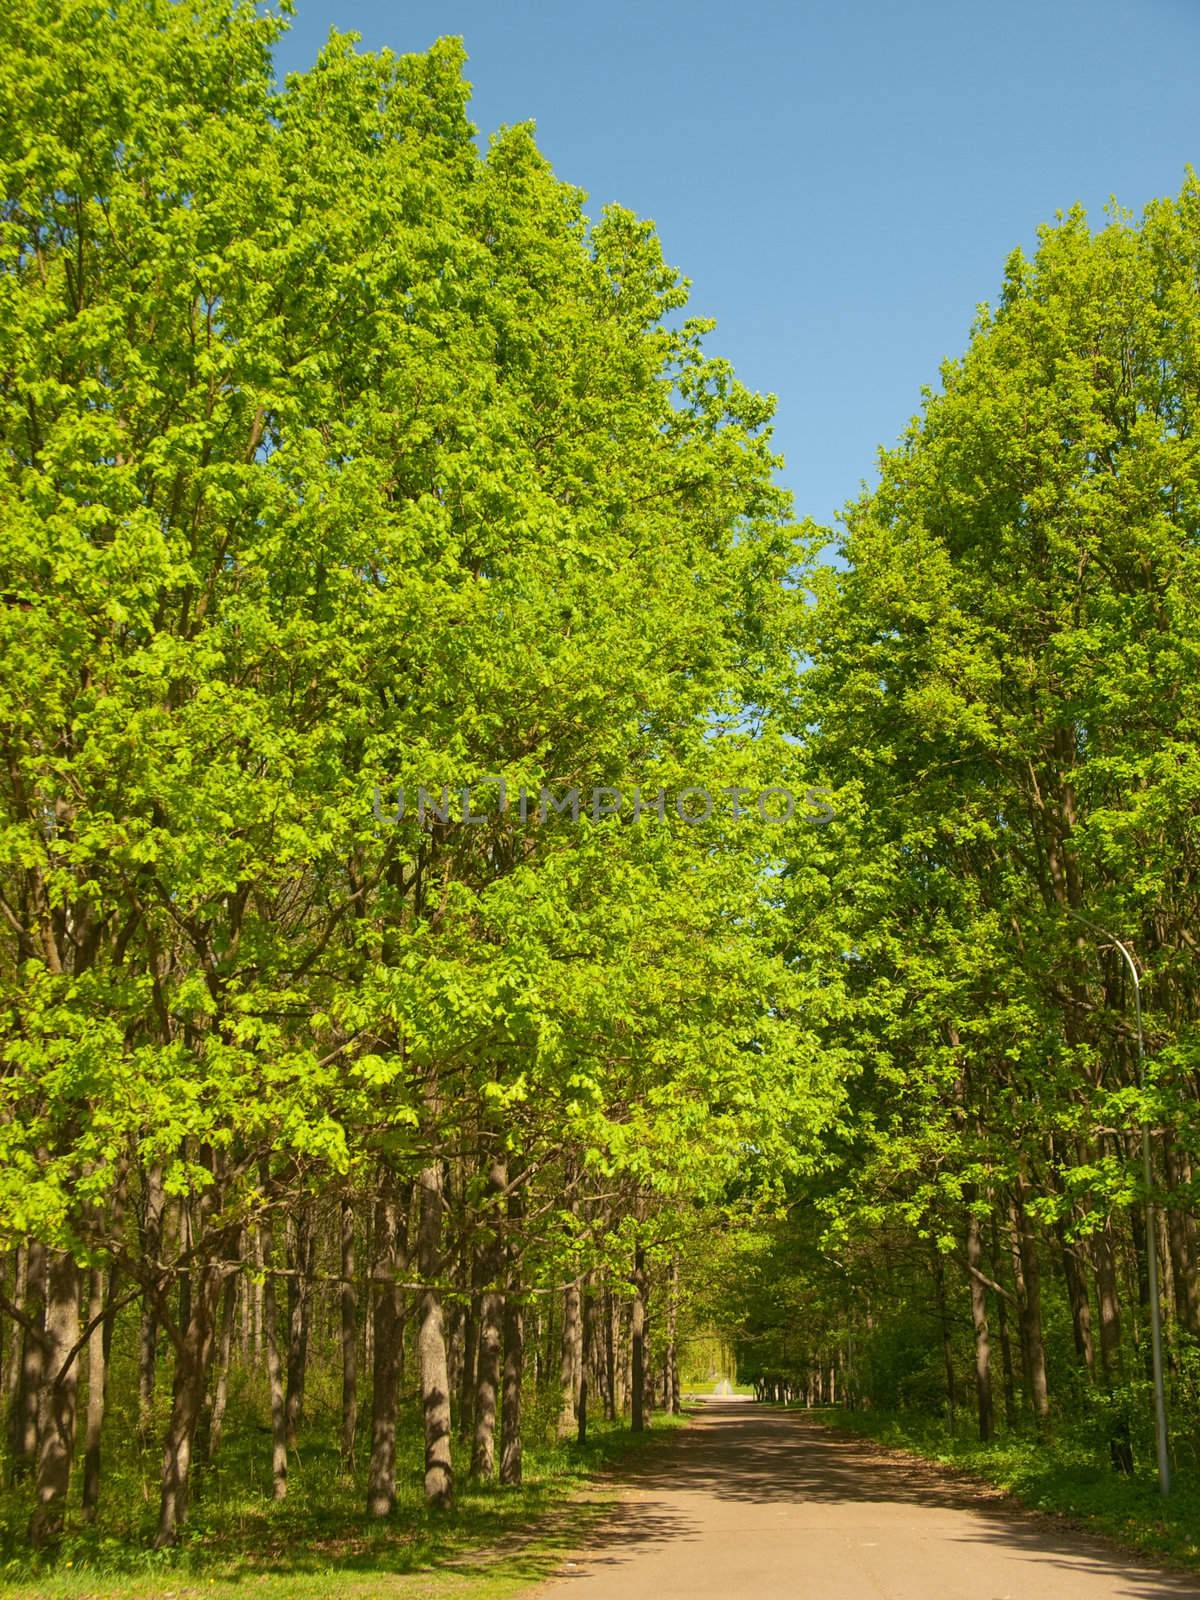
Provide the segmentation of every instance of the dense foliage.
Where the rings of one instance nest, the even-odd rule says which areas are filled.
[[[265,1367],[272,1429],[260,1470],[280,1498],[303,1421],[308,1350],[342,1366],[341,1449],[375,1516],[395,1502],[397,1409],[407,1346],[417,1357],[428,1499],[450,1500],[456,1429],[475,1477],[520,1481],[525,1339],[543,1371],[553,1337],[563,1428],[586,1428],[585,1380],[610,1416],[628,1400],[637,1428],[655,1389],[676,1405],[671,1259],[695,1207],[747,1168],[791,1161],[824,1098],[813,1008],[771,933],[762,860],[781,832],[728,810],[694,822],[677,810],[682,789],[778,786],[796,760],[765,716],[790,668],[796,550],[767,437],[771,407],[701,349],[707,326],[675,317],[687,295],[648,225],[615,208],[592,225],[519,126],[477,150],[456,43],[413,57],[362,54],[335,36],[310,71],[274,85],[270,50],[281,25],[249,4],[28,0],[0,20],[2,213],[0,776],[0,1227],[9,1250],[4,1298],[12,1473],[33,1483],[33,1541],[60,1532],[75,1459],[78,1374],[88,1369],[83,1507],[96,1515],[108,1362],[135,1341],[143,1429],[153,1431],[169,1353],[157,1541],[171,1543],[185,1516],[197,1438],[216,1455],[232,1362]],[[360,1373],[370,1379],[370,1418],[358,1428]],[[610,814],[609,788],[645,802]]]
[[[825,859],[798,859],[787,877],[794,955],[811,958],[814,927],[841,942],[845,1003],[827,1037],[851,1067],[850,1099],[827,1170],[796,1193],[790,1220],[749,1241],[724,1303],[742,1329],[744,1361],[783,1389],[892,1407],[975,1407],[982,1436],[1007,1426],[1082,1419],[1117,1466],[1152,1459],[1147,1374],[1149,1285],[1145,1202],[1149,1197],[1162,1276],[1176,1453],[1191,1462],[1200,1444],[1200,1301],[1195,1220],[1200,1149],[1200,985],[1197,974],[1200,658],[1200,184],[1190,175],[1180,196],[1093,232],[1077,211],[1042,231],[1036,257],[1012,256],[998,307],[982,314],[965,357],[950,364],[900,446],[882,456],[880,485],[848,509],[842,567],[818,574],[796,716],[839,794]],[[1148,1067],[1140,1088],[1135,995],[1117,939],[1128,947],[1139,971]],[[1139,1163],[1146,1124],[1154,1186],[1147,1197]]]
[[[1001,298],[848,518],[836,563],[772,479],[771,408],[713,355],[650,225],[615,207],[592,222],[520,125],[477,146],[457,43],[400,58],[333,37],[311,70],[275,83],[271,53],[282,23],[241,0],[22,0],[0,22],[0,1230],[0,1356],[9,1498],[35,1547],[59,1540],[77,1488],[84,1518],[170,1545],[227,1460],[263,1498],[281,1501],[310,1440],[333,1492],[385,1518],[416,1482],[439,1509],[462,1481],[520,1483],[523,1446],[678,1402],[683,1334],[732,1335],[761,1395],[957,1413],[972,1375],[979,1435],[1072,1422],[1121,1470],[1143,1462],[1150,1243],[1161,1257],[1176,1454],[1200,1447],[1200,1284],[1197,1279],[1200,807],[1200,185],[1095,232],[1073,212],[1009,262]],[[832,823],[766,822],[753,796],[832,785]],[[157,1464],[153,1531],[104,1487]],[[1143,1083],[1131,983],[1114,935],[1138,963],[1147,1048]]]

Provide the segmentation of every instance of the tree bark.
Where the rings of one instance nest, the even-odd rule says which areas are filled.
[[[494,1209],[478,1258],[482,1285],[479,1304],[474,1411],[474,1434],[471,1475],[479,1480],[490,1477],[494,1469],[494,1443],[504,1318],[504,1297],[499,1289],[504,1262],[504,1242],[501,1232],[499,1211],[500,1199],[507,1187],[507,1170],[499,1160],[490,1167],[488,1183]]]
[[[944,1264],[941,1254],[935,1248],[933,1256],[933,1271],[946,1385],[949,1429],[951,1436],[955,1434],[957,1402],[957,1390],[949,1314],[945,1290]],[[829,1403],[834,1404],[831,1396]]]
[[[1164,1176],[1171,1197],[1164,1209],[1173,1279],[1175,1315],[1181,1326],[1192,1335],[1200,1334],[1200,1281],[1197,1276],[1194,1220],[1174,1192],[1190,1182],[1191,1174],[1186,1158],[1177,1149],[1169,1133],[1163,1140]]]
[[[383,1178],[382,1196],[376,1205],[372,1305],[372,1440],[368,1473],[367,1514],[376,1517],[389,1515],[395,1502],[397,1396],[404,1321],[403,1292],[397,1283],[406,1266],[409,1195],[398,1198],[390,1173]]]
[[[679,1270],[677,1257],[672,1257],[670,1268],[667,1309],[667,1331],[664,1374],[665,1408],[670,1415],[679,1414],[682,1408],[679,1386],[677,1354],[677,1333]]]
[[[285,1418],[288,1446],[295,1446],[302,1420],[308,1349],[312,1275],[315,1238],[309,1211],[306,1207],[301,1209],[289,1225],[288,1330],[287,1382],[285,1404]]]
[[[143,1438],[147,1437],[152,1426],[155,1383],[158,1330],[157,1301],[152,1293],[144,1295],[139,1337],[139,1430]],[[161,1165],[155,1164],[146,1170],[141,1238],[142,1259],[153,1273],[160,1266],[165,1198]]]
[[[101,1482],[101,1443],[107,1396],[108,1360],[112,1330],[112,1313],[105,1308],[109,1277],[102,1267],[93,1267],[90,1272],[87,1319],[91,1329],[87,1345],[88,1374],[82,1509],[84,1520],[90,1522],[95,1520],[99,1502]]]
[[[353,1464],[358,1410],[357,1377],[357,1293],[355,1278],[354,1213],[350,1199],[343,1199],[340,1208],[340,1293],[342,1376],[340,1453],[342,1464],[348,1468]]]
[[[993,1438],[994,1431],[993,1406],[990,1359],[990,1339],[985,1286],[977,1274],[982,1270],[982,1243],[980,1218],[974,1209],[968,1212],[967,1251],[968,1266],[974,1269],[969,1278],[975,1346],[975,1379],[979,1438],[985,1442]]]
[[[645,1368],[646,1277],[644,1261],[644,1248],[640,1242],[635,1247],[633,1272],[630,1277],[634,1287],[631,1320],[631,1427],[634,1432],[644,1431],[646,1425],[645,1414]]]
[[[580,1285],[578,1279],[567,1286],[563,1293],[563,1315],[560,1336],[559,1381],[560,1397],[558,1432],[560,1438],[568,1437],[576,1430],[577,1418],[576,1414],[578,1373],[580,1369],[582,1333]]]
[[[481,1302],[481,1287],[484,1270],[481,1249],[477,1240],[464,1253],[464,1276],[470,1283],[471,1291],[465,1311],[463,1334],[463,1358],[459,1381],[457,1412],[457,1426],[460,1437],[466,1442],[473,1441],[474,1433],[480,1338]]]
[[[15,1457],[15,1438],[14,1429],[19,1395],[22,1355],[22,1330],[19,1324],[13,1322],[11,1342],[5,1352],[0,1402],[3,1406],[5,1420],[9,1430],[10,1456]],[[19,1243],[13,1251],[13,1279],[12,1298],[14,1304],[24,1310],[26,1297],[28,1249],[26,1243]]]
[[[1014,1193],[1014,1225],[1023,1281],[1024,1293],[1020,1308],[1023,1335],[1022,1342],[1027,1354],[1031,1407],[1040,1428],[1049,1414],[1048,1390],[1041,1315],[1040,1268],[1035,1240],[1030,1229],[1024,1205],[1025,1183],[1018,1177]]]
[[[228,1396],[229,1372],[231,1366],[234,1315],[239,1285],[238,1273],[230,1272],[223,1287],[220,1311],[216,1369],[208,1431],[207,1456],[209,1461],[215,1460],[220,1448]]]
[[[605,1413],[607,1421],[615,1421],[618,1410],[616,1381],[617,1360],[616,1308],[610,1286],[606,1284],[604,1295],[604,1315],[605,1331],[604,1352],[605,1374]]]
[[[1016,1401],[1014,1372],[1006,1299],[1003,1295],[997,1295],[997,1316],[1001,1355],[1001,1366],[1006,1425],[1010,1430],[1018,1426],[1019,1416]],[[994,1211],[991,1220],[991,1254],[992,1274],[998,1283],[1002,1281],[1001,1257],[997,1223]]]
[[[260,1229],[260,1235],[264,1272],[262,1304],[263,1332],[269,1388],[272,1443],[272,1498],[280,1501],[287,1496],[288,1456],[285,1387],[280,1349],[278,1308],[273,1266],[273,1239],[269,1225]]]
[[[590,1372],[593,1357],[594,1301],[590,1274],[583,1280],[580,1313],[579,1391],[576,1408],[577,1440],[580,1445],[586,1444],[587,1437]]]
[[[54,1252],[49,1261],[45,1310],[44,1380],[39,1391],[36,1491],[36,1504],[29,1528],[30,1543],[37,1548],[58,1537],[62,1531],[75,1444],[78,1367],[72,1352],[79,1335],[80,1270],[70,1252]]]
[[[257,1226],[254,1230],[254,1263],[256,1270],[253,1286],[249,1292],[252,1315],[252,1350],[255,1363],[263,1359],[265,1352],[265,1335],[266,1325],[265,1292],[266,1279],[262,1270],[264,1266],[263,1230]]]
[[[204,1398],[205,1384],[212,1349],[216,1308],[222,1287],[224,1268],[210,1260],[199,1273],[196,1291],[190,1297],[189,1318],[177,1350],[171,1416],[163,1448],[162,1489],[156,1549],[174,1543],[186,1518],[193,1442]],[[229,1247],[229,1241],[221,1241],[217,1248],[222,1256]]]
[[[425,1497],[430,1507],[441,1508],[450,1505],[453,1489],[449,1379],[443,1307],[436,1280],[440,1273],[443,1198],[441,1165],[436,1162],[422,1170],[418,1181],[420,1198],[418,1232],[419,1265],[422,1284],[418,1312],[418,1346],[425,1447]]]
[[[1119,1295],[1112,1243],[1112,1225],[1109,1219],[1101,1231],[1097,1232],[1092,1238],[1092,1256],[1096,1280],[1100,1330],[1101,1365],[1106,1384],[1122,1376],[1123,1362]]]
[[[1080,1267],[1076,1245],[1069,1240],[1065,1222],[1060,1219],[1057,1228],[1062,1257],[1064,1279],[1071,1311],[1074,1345],[1078,1360],[1090,1379],[1094,1371],[1094,1346],[1091,1324],[1091,1313],[1086,1278]]]
[[[500,1483],[508,1487],[521,1485],[523,1468],[521,1429],[524,1362],[524,1309],[521,1297],[520,1262],[520,1244],[517,1233],[523,1212],[523,1204],[519,1190],[509,1194],[507,1209],[506,1280],[503,1314],[504,1372],[502,1403]]]
[[[21,1328],[19,1378],[12,1409],[12,1478],[20,1482],[33,1468],[37,1460],[40,1396],[45,1374],[45,1347],[41,1338],[27,1328]],[[23,1312],[40,1335],[44,1327],[46,1292],[47,1253],[39,1241],[30,1239],[26,1249],[26,1272]]]

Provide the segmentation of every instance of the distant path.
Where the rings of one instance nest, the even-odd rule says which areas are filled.
[[[1057,1532],[1046,1520],[1023,1516],[987,1492],[948,1479],[932,1468],[884,1454],[869,1442],[841,1438],[798,1413],[733,1400],[707,1402],[693,1425],[628,1473],[626,1498],[562,1574],[535,1592],[539,1600],[868,1600],[1200,1600],[1200,1579],[1162,1575],[1081,1536]]]

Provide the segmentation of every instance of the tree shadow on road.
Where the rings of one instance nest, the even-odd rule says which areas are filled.
[[[1135,1600],[1198,1600],[1200,1584],[1198,1577],[1160,1571],[1097,1539],[1056,1526],[1052,1519],[1021,1509],[999,1491],[956,1478],[936,1466],[890,1452],[794,1413],[742,1402],[715,1402],[699,1407],[698,1425],[675,1437],[672,1449],[651,1454],[622,1476],[634,1497],[623,1502],[590,1533],[583,1547],[579,1571],[625,1560],[640,1545],[696,1540],[705,1531],[701,1512],[694,1516],[653,1497],[681,1489],[721,1502],[807,1506],[826,1504],[903,1505],[971,1514],[960,1532],[947,1529],[943,1536],[955,1542],[1002,1547],[1025,1558],[1014,1569],[1014,1586],[1029,1582],[1029,1558],[1067,1572],[1106,1577],[1115,1594]]]

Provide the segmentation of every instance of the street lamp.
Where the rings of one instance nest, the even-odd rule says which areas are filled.
[[[1170,1474],[1163,1365],[1156,1226],[1154,1209],[1151,1197],[1152,1175],[1148,1125],[1144,1119],[1141,1124],[1141,1149],[1145,1202],[1145,1224],[1151,1328],[1152,1371],[1155,1406],[1155,1421],[1158,1473],[1161,1492],[1165,1495],[1170,1491]],[[1126,945],[1105,929],[1072,911],[1068,914],[1075,920],[1109,940],[1119,950],[1127,965],[1133,981],[1138,1050],[1138,1081],[1140,1090],[1145,1090],[1144,1043],[1140,998],[1140,981],[1135,963]]]

